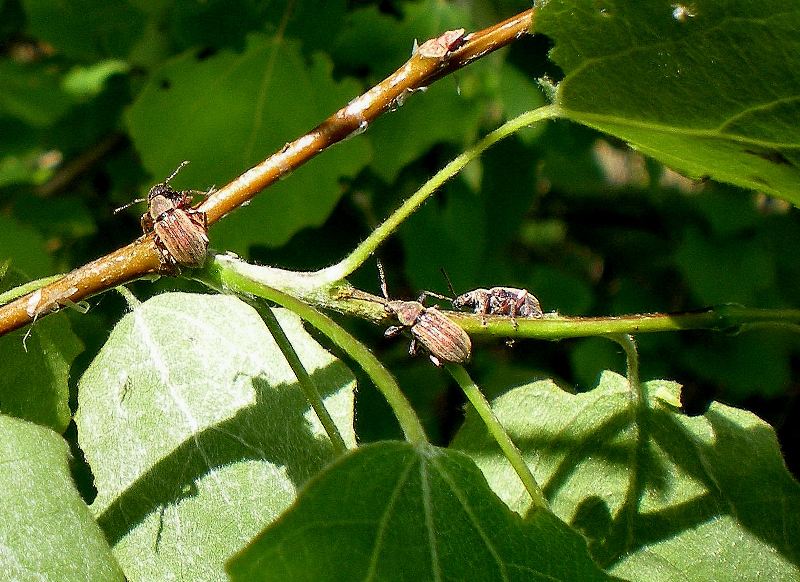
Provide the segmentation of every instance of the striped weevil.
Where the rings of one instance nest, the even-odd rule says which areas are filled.
[[[382,264],[378,261],[378,267],[383,300],[368,294],[353,293],[352,298],[381,302],[387,314],[396,319],[399,325],[393,325],[386,329],[384,336],[388,338],[398,336],[404,329],[409,329],[412,336],[409,352],[413,357],[417,352],[419,343],[426,349],[432,362],[439,367],[443,362],[463,363],[469,360],[471,353],[471,340],[464,330],[442,314],[436,307],[424,307],[423,302],[428,293],[423,293],[417,301],[389,300],[385,275]]]
[[[155,243],[162,257],[162,264],[167,264],[174,268],[180,265],[188,267],[201,267],[205,261],[209,241],[207,235],[206,213],[192,209],[190,205],[195,191],[175,191],[169,183],[188,162],[184,160],[164,182],[154,185],[149,191],[146,199],[138,199],[116,210],[117,212],[129,206],[147,200],[149,210],[141,217],[141,225],[145,235],[153,231]]]

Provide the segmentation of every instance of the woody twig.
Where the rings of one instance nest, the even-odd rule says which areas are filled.
[[[208,225],[212,224],[327,148],[364,129],[374,120],[416,91],[525,35],[531,25],[534,11],[528,10],[492,27],[470,34],[462,30],[449,31],[422,44],[410,59],[383,81],[355,99],[306,134],[292,142],[211,195],[196,208],[206,214]],[[61,278],[0,307],[0,335],[4,334],[101,292],[149,274],[172,272],[163,263],[152,232],[123,247],[72,271]]]

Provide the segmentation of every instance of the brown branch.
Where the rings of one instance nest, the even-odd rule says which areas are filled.
[[[523,36],[532,24],[533,10],[528,10],[492,27],[465,36],[453,35],[451,31],[422,45],[452,47],[451,51],[418,50],[404,65],[383,81],[355,99],[305,135],[290,143],[258,165],[250,169],[203,201],[197,208],[207,214],[208,223],[212,224],[324,150],[349,136],[363,131],[377,117],[395,107],[414,92]],[[80,300],[151,273],[166,272],[151,234],[141,237],[130,244],[71,272],[62,278],[0,308],[0,336]]]

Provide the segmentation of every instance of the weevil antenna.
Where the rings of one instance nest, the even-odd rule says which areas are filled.
[[[123,210],[128,208],[136,204],[147,201],[146,200],[146,198],[138,198],[140,199],[136,199],[129,203],[117,208],[113,211],[113,214],[117,214]]]
[[[444,277],[446,281],[453,298],[457,297],[456,296],[456,293],[451,281],[444,267],[440,267],[440,270]]]
[[[181,169],[190,163],[188,160],[186,160],[182,162],[181,163],[175,170],[164,182],[164,184],[169,184],[170,181],[178,174]]]
[[[388,302],[389,300],[388,292],[384,268],[379,258],[377,261],[377,266],[379,274],[380,282],[381,289],[384,297]]]

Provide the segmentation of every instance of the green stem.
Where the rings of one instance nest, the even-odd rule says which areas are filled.
[[[389,372],[365,346],[332,320],[309,305],[287,294],[255,281],[232,268],[228,268],[224,262],[217,261],[212,263],[202,271],[197,271],[193,274],[198,280],[218,290],[258,296],[278,304],[294,312],[325,335],[357,363],[361,366],[390,405],[408,441],[414,444],[424,444],[428,442],[422,424],[410,404]]]
[[[610,335],[609,338],[616,342],[622,347],[626,354],[626,374],[630,389],[632,398],[636,400],[636,404],[646,404],[646,396],[644,388],[639,379],[639,359],[637,345],[632,335],[628,334],[620,334],[618,335]]]
[[[638,433],[636,447],[629,451],[628,465],[631,469],[626,496],[622,509],[623,514],[621,517],[627,521],[625,547],[626,551],[632,547],[634,542],[635,522],[638,515],[638,503],[643,494],[639,468],[646,457],[648,444],[650,440],[649,433],[648,419],[649,398],[646,386],[640,381],[639,370],[639,358],[637,346],[634,337],[628,333],[607,336],[620,345],[626,353],[626,374],[629,386],[629,395],[631,402],[630,410]]]
[[[497,418],[483,394],[462,366],[446,362],[445,367],[459,385],[474,408],[485,424],[490,434],[495,440],[517,474],[531,498],[534,506],[538,509],[548,509],[548,504],[530,469],[516,446]]]
[[[562,316],[556,313],[549,313],[540,318],[518,318],[516,327],[509,317],[497,316],[487,316],[485,326],[478,315],[464,313],[445,312],[447,316],[459,325],[472,336],[483,336],[561,340],[568,338],[703,329],[727,332],[744,331],[755,325],[762,327],[766,325],[794,330],[800,329],[800,309],[762,309],[733,304],[724,304],[690,312],[638,314],[622,316],[594,317],[578,317]]]
[[[503,124],[454,159],[432,177],[347,256],[336,264],[316,273],[331,282],[341,280],[353,272],[373,254],[380,244],[396,231],[399,226],[445,183],[490,147],[521,129],[543,120],[558,117],[559,111],[554,105],[548,105],[525,113]]]
[[[132,310],[138,307],[141,303],[131,291],[124,285],[119,285],[113,289],[121,295],[128,305],[128,307]]]
[[[556,313],[547,313],[541,318],[516,318],[516,327],[509,316],[486,316],[485,323],[479,315],[442,310],[445,315],[459,325],[472,337],[499,337],[558,340],[577,337],[593,337],[627,333],[632,334],[704,329],[731,333],[766,327],[785,329],[791,331],[800,332],[800,309],[762,309],[733,304],[724,304],[701,309],[678,313],[654,313],[599,317],[579,317],[563,316]],[[233,270],[258,284],[285,292],[315,306],[333,309],[341,313],[377,322],[385,320],[386,313],[379,296],[374,301],[353,300],[354,289],[345,282],[323,285],[317,274],[288,271],[266,266],[251,265],[228,255],[220,254],[215,257],[214,263],[228,270]]]
[[[260,302],[253,305],[262,317],[281,351],[292,369],[307,399],[310,403],[329,437],[337,455],[342,455],[348,450],[343,438],[333,419],[325,406],[316,384],[306,370],[293,346],[284,331],[271,308],[265,304]]]

